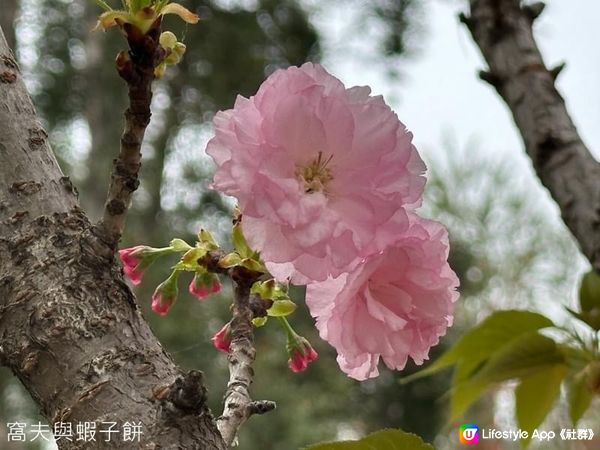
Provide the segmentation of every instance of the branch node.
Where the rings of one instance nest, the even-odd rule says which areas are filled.
[[[531,4],[522,6],[522,9],[525,14],[532,23],[541,15],[547,5],[543,2],[536,2]]]
[[[472,18],[468,16],[463,12],[462,12],[458,14],[458,18],[460,22],[464,24],[470,31],[472,31],[474,26],[474,22]]]
[[[479,78],[492,86],[497,89],[501,88],[502,83],[502,79],[497,75],[491,72],[484,70],[480,70],[478,74]]]
[[[200,415],[205,405],[207,397],[207,392],[203,382],[203,373],[199,371],[193,370],[183,376],[176,379],[174,383],[170,386],[169,393],[166,399],[185,415]]]
[[[566,62],[563,62],[550,69],[550,74],[555,82],[562,71],[566,66]]]
[[[260,415],[267,413],[276,409],[276,403],[272,401],[266,400],[261,400],[259,401],[254,401],[250,402],[247,406],[247,413],[249,417],[255,414]]]

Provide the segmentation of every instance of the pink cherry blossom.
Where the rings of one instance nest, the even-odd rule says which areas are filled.
[[[296,342],[292,345],[288,344],[288,350],[290,357],[288,361],[288,366],[292,371],[296,373],[304,371],[312,361],[316,360],[318,356],[317,352],[312,347],[306,339],[300,336],[296,336]]]
[[[189,292],[196,297],[201,300],[206,298],[212,294],[220,292],[221,288],[218,278],[214,274],[204,273],[197,273],[194,277],[188,288]]]
[[[390,369],[403,369],[409,357],[419,364],[428,358],[429,349],[438,342],[452,323],[454,302],[458,299],[458,279],[447,263],[448,251],[447,231],[440,224],[411,215],[411,225],[408,231],[398,237],[396,242],[379,254],[368,258],[352,272],[324,282],[312,284],[307,287],[306,301],[322,338],[330,343],[338,352],[338,364],[350,377],[361,380],[378,376],[378,364],[380,357]]]
[[[149,266],[151,264],[144,264],[143,255],[151,248],[143,245],[132,247],[119,250],[119,255],[123,265],[123,270],[125,274],[134,285],[140,284],[145,271]]]
[[[217,113],[214,119],[215,136],[208,144],[207,151],[217,165],[213,188],[236,198],[243,215],[242,228],[250,246],[259,251],[270,272],[281,281],[289,277],[296,283],[325,280],[329,276],[337,277],[365,258],[384,249],[401,232],[408,228],[407,212],[420,205],[425,179],[423,175],[425,167],[412,142],[412,135],[380,96],[371,96],[369,87],[347,88],[320,65],[308,63],[301,66],[276,71],[262,85],[255,96],[248,98],[238,96],[233,109]]]
[[[229,322],[223,326],[211,339],[212,342],[215,348],[222,352],[229,353],[231,344],[232,338],[230,323]]]

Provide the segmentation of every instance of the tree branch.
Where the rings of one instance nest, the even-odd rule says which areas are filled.
[[[544,8],[539,2],[529,6],[521,6],[520,0],[471,0],[471,17],[462,16],[461,21],[466,24],[483,55],[489,67],[482,78],[491,83],[509,107],[525,144],[526,150],[543,185],[548,189],[560,208],[563,220],[578,242],[582,251],[596,271],[600,272],[600,166],[582,141],[567,111],[563,99],[555,87],[555,80],[560,70],[549,70],[545,65],[534,38],[531,25]]]
[[[78,206],[76,194],[70,182],[61,172],[51,152],[46,134],[40,125],[18,69],[0,31],[0,363],[9,367],[32,396],[51,425],[59,422],[73,425],[84,422],[93,423],[99,430],[105,422],[115,422],[119,428],[127,422],[142,423],[140,442],[125,442],[121,439],[104,442],[99,433],[94,444],[61,439],[58,443],[60,449],[103,448],[120,449],[143,448],[225,450],[226,446],[206,405],[204,385],[198,372],[182,373],[166,353],[142,317],[133,295],[123,280],[121,268],[108,247],[102,248],[102,242],[95,238],[94,229]]]
[[[228,357],[230,377],[224,397],[224,409],[222,414],[217,420],[217,426],[227,446],[232,446],[236,444],[239,430],[245,421],[255,414],[264,414],[277,408],[275,402],[266,400],[252,401],[249,390],[254,378],[253,365],[256,353],[254,342],[252,319],[256,317],[265,317],[270,305],[259,297],[249,293],[253,283],[265,277],[262,273],[254,272],[238,265],[228,269],[220,268],[219,261],[226,255],[221,251],[212,251],[207,254],[198,262],[211,272],[225,275],[231,279],[235,285],[234,294],[234,301],[232,307],[233,316],[230,324],[232,337]]]
[[[119,75],[126,81],[128,88],[129,106],[125,113],[125,126],[121,141],[119,156],[114,161],[114,166],[109,189],[103,215],[98,228],[105,241],[115,249],[123,231],[127,212],[130,206],[133,193],[139,186],[138,174],[141,164],[141,147],[146,129],[151,119],[152,84],[154,77],[154,69],[165,56],[165,50],[159,45],[160,27],[161,19],[159,18],[147,33],[143,34],[136,28],[127,23],[123,26],[130,48],[129,52],[122,52],[118,55],[116,63]]]
[[[250,296],[249,292],[251,284],[237,282],[235,290],[235,296],[233,308],[233,318],[231,322],[232,343],[228,356],[230,377],[224,399],[224,409],[222,414],[217,420],[217,425],[225,442],[229,446],[235,445],[238,431],[244,422],[253,414],[263,414],[274,409],[276,403],[269,401],[252,401],[249,390],[253,380],[254,374],[253,365],[256,353],[253,336],[252,323],[253,314],[250,304]]]

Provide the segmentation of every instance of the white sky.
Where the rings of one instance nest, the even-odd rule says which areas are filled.
[[[398,66],[404,77],[400,82],[386,80],[384,68],[365,60],[364,56],[370,53],[373,41],[367,37],[372,30],[354,30],[354,39],[348,39],[347,25],[354,12],[338,6],[320,14],[316,21],[326,28],[324,65],[348,85],[370,85],[375,93],[384,95],[406,125],[414,132],[415,142],[426,158],[444,150],[443,141],[450,133],[462,146],[475,137],[479,143],[478,151],[510,154],[520,167],[527,167],[528,161],[523,156],[521,141],[507,109],[493,89],[477,78],[477,72],[486,66],[465,27],[457,21],[457,13],[467,10],[466,3],[446,0],[424,0],[425,23],[420,52],[413,58],[401,61]],[[535,32],[547,65],[552,66],[564,60],[568,64],[559,77],[558,86],[585,142],[592,148],[596,156],[600,156],[600,55],[597,51],[600,40],[600,3],[596,0],[550,0],[545,11],[536,23]]]

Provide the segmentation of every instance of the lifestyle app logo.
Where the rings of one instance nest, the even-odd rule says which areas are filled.
[[[474,444],[478,443],[479,439],[479,427],[474,424],[464,424],[459,427],[459,438],[461,444]]]

